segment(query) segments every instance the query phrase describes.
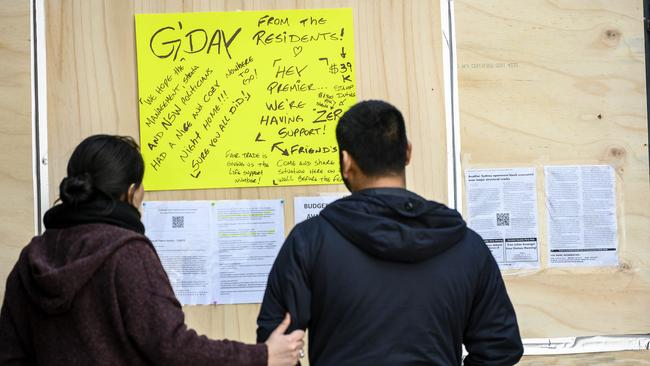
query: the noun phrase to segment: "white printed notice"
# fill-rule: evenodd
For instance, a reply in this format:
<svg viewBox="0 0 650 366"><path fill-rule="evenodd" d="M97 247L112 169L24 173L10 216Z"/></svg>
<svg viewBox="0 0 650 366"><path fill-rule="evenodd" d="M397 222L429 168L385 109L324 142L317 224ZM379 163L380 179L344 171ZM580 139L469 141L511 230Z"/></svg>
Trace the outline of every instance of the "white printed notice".
<svg viewBox="0 0 650 366"><path fill-rule="evenodd" d="M178 299L183 305L257 303L262 300L269 271L284 240L284 212L282 200L242 200L238 201L150 201L143 203L143 219L147 235L155 246Z"/></svg>
<svg viewBox="0 0 650 366"><path fill-rule="evenodd" d="M297 224L310 218L318 216L321 210L325 208L328 204L344 196L343 192L341 195L314 196L294 197L294 222Z"/></svg>
<svg viewBox="0 0 650 366"><path fill-rule="evenodd" d="M216 238L219 248L218 252L219 290L217 297L219 303L227 304L244 303L260 303L263 297L269 272L280 248L284 240L284 217L283 200L258 200L256 201L217 201L215 207Z"/></svg>
<svg viewBox="0 0 650 366"><path fill-rule="evenodd" d="M617 232L614 173L612 167L604 165L593 165L589 166L545 166L546 194L546 203L548 214L549 266L557 267L564 266L614 266L618 264L617 247Z"/></svg>
<svg viewBox="0 0 650 366"><path fill-rule="evenodd" d="M539 268L539 262L537 211L536 176L534 168L504 168L502 169L482 169L466 170L465 174L467 194L468 226L481 235L501 269Z"/></svg>
<svg viewBox="0 0 650 366"><path fill-rule="evenodd" d="M213 303L211 291L212 285L212 280L210 276L210 261L215 254L211 230L211 207L209 202L203 201L176 201L172 202L143 202L143 220L146 230L146 235L154 245L177 297L182 304L208 304Z"/></svg>

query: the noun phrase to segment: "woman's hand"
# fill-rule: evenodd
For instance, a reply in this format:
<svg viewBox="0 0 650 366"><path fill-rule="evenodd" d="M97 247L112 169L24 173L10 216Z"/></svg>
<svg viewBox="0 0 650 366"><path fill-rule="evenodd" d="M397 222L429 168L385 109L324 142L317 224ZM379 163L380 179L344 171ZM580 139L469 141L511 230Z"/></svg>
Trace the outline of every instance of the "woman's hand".
<svg viewBox="0 0 650 366"><path fill-rule="evenodd" d="M284 334L291 322L289 313L287 313L283 321L272 333L266 342L265 342L268 348L268 366L293 366L297 364L299 356L302 355L302 349L304 345L303 339L305 332L302 330L296 330L287 335Z"/></svg>

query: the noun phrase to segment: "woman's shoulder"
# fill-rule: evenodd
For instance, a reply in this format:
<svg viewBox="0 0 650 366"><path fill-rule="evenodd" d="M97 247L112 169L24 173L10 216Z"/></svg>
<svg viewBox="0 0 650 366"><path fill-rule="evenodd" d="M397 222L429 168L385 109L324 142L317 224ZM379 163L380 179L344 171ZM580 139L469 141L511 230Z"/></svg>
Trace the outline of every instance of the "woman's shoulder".
<svg viewBox="0 0 650 366"><path fill-rule="evenodd" d="M56 242L66 248L69 256L74 252L77 259L93 257L99 259L110 260L114 261L126 256L144 257L157 259L157 255L154 247L150 240L144 235L132 230L115 225L104 223L90 223L70 227L63 229L47 230L43 235L45 242L50 244ZM46 245L50 248L54 246Z"/></svg>
<svg viewBox="0 0 650 366"><path fill-rule="evenodd" d="M114 255L139 257L141 259L155 259L159 261L155 247L148 237L144 235L131 230L115 226L104 224L90 224L98 226L94 230L102 231L103 239L112 241L111 245L117 246Z"/></svg>
<svg viewBox="0 0 650 366"><path fill-rule="evenodd" d="M92 238L99 239L106 239L114 241L125 240L142 240L148 242L150 241L146 236L128 228L121 227L121 226L108 223L95 222L89 223L81 223L76 225L65 227L55 227L46 229L44 233L40 236L45 240L60 240L71 241L78 237L81 240L87 240Z"/></svg>

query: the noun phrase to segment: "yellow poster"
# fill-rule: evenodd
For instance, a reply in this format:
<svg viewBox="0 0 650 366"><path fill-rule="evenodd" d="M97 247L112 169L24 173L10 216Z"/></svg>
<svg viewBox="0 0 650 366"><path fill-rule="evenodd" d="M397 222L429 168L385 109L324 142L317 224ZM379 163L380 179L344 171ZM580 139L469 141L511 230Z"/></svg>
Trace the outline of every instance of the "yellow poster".
<svg viewBox="0 0 650 366"><path fill-rule="evenodd" d="M147 190L159 190L328 184L340 183L335 127L341 114L356 102L352 9L313 9L306 10L157 14L136 14L136 35L141 147L146 166L144 185Z"/></svg>

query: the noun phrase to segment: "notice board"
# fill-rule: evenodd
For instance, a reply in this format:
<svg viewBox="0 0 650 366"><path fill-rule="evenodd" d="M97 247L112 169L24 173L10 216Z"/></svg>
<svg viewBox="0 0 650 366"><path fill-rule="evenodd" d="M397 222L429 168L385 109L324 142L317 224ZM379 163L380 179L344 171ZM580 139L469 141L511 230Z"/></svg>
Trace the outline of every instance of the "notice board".
<svg viewBox="0 0 650 366"><path fill-rule="evenodd" d="M220 0L183 2L141 0L81 1L54 0L46 2L47 28L49 187L51 202L58 196L58 186L73 148L86 136L96 133L112 133L130 135L139 139L139 105L135 26L137 14L212 12L268 11L276 10L314 9L312 15L318 20L321 8L350 8L352 28L344 31L343 37L353 38L354 50L353 55L346 50L346 59L353 57L356 100L379 99L388 100L401 110L407 123L407 133L414 147L411 163L407 169L408 188L428 198L447 203L447 152L443 86L442 39L438 2L357 0L300 2L280 0L260 1L246 0L225 2ZM291 186L254 186L242 188L224 188L150 191L145 194L145 200L222 200L245 199L285 199L285 233L293 227L293 204L295 196L315 196L347 191L341 183ZM259 304L190 306L184 308L189 326L214 338L231 338L254 343ZM277 133L273 126L267 132L254 130L242 144L264 144L269 152L272 134ZM325 67L333 65L332 58L337 60L341 79L341 49L327 60L317 60L327 76L334 75ZM293 47L280 57L294 58ZM255 142L258 131L266 142ZM297 59L311 51L305 47ZM262 116L256 114L255 119L258 124Z"/></svg>
<svg viewBox="0 0 650 366"><path fill-rule="evenodd" d="M624 334L646 334L650 328L650 224L650 192L648 165L648 124L646 102L643 11L641 1L532 1L500 0L478 1L461 0L455 2L461 134L460 138L462 169L532 167L536 169L540 244L541 271L518 271L505 276L507 288L516 309L523 337L534 338ZM615 172L619 262L618 266L583 268L548 268L548 242L545 198L544 165L610 165Z"/></svg>
<svg viewBox="0 0 650 366"><path fill-rule="evenodd" d="M543 270L533 274L506 276L506 282L518 314L524 338L647 332L650 274L648 252L648 177L642 13L640 1L564 3L472 0L455 2L457 40L462 168L535 166L540 177L543 164L590 163L610 164L616 167L620 233L621 264L618 268L571 270ZM187 2L115 0L111 1L47 1L47 33L49 181L50 199L55 200L70 152L81 139L93 133L116 133L139 137L139 105L135 27L135 14L338 8L352 8L355 88L357 100L377 98L391 101L403 112L414 151L407 173L407 187L428 198L447 203L447 154L442 56L443 42L439 2L429 1L374 1L370 0L314 1L215 1ZM285 199L285 224L287 233L293 225L293 197L345 191L342 185L291 186L201 189L147 192L146 200ZM216 338L234 338L253 343L258 305L186 306L187 322L198 331ZM540 234L545 235L544 220L540 220ZM540 217L544 217L543 205L539 205Z"/></svg>

